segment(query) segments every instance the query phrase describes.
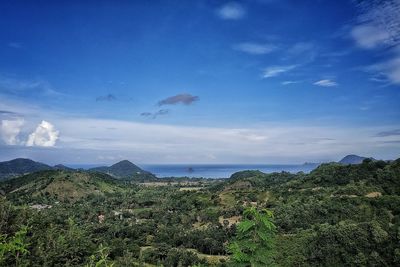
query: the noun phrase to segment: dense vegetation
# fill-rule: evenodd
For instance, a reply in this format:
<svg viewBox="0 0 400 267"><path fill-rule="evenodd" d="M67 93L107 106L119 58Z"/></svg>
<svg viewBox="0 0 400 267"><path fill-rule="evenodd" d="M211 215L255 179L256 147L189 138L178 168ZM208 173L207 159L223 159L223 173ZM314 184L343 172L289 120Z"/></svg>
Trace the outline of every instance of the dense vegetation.
<svg viewBox="0 0 400 267"><path fill-rule="evenodd" d="M324 164L309 174L272 173L266 174L256 171L246 171L237 173L227 180L196 180L170 179L165 182L136 183L116 180L106 174L79 171L51 170L34 173L0 183L0 266L86 266L146 266L227 266L250 262L275 266L400 266L400 159L392 162L366 160L361 164L356 165ZM251 256L266 255L256 259Z"/></svg>

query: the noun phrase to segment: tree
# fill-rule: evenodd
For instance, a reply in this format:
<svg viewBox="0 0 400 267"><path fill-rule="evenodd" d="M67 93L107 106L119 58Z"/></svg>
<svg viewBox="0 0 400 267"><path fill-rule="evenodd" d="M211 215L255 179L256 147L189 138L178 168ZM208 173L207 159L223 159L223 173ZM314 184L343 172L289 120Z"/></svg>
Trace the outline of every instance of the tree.
<svg viewBox="0 0 400 267"><path fill-rule="evenodd" d="M6 235L0 235L0 264L7 260L6 259L7 255L11 255L15 258L15 262L18 263L19 257L20 255L24 255L30 253L27 249L28 245L26 241L26 235L28 231L28 227L27 226L23 226L13 237L7 240Z"/></svg>
<svg viewBox="0 0 400 267"><path fill-rule="evenodd" d="M228 247L232 254L232 258L235 263L240 266L266 266L273 265L274 242L276 230L276 227L272 221L273 213L265 208L259 211L254 207L250 207L245 209L243 213L243 219L237 226L236 236L234 241Z"/></svg>
<svg viewBox="0 0 400 267"><path fill-rule="evenodd" d="M96 253L96 255L94 255L90 256L89 261L89 263L84 267L113 267L114 265L115 264L108 259L109 252L109 248L104 246L101 243Z"/></svg>

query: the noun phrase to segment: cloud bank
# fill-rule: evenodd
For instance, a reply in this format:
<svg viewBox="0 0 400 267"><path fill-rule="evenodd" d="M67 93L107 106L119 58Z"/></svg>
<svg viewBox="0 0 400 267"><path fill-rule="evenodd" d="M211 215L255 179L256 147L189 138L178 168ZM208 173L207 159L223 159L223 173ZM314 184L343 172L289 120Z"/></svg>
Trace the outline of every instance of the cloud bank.
<svg viewBox="0 0 400 267"><path fill-rule="evenodd" d="M44 110L24 114L25 122L24 126L15 122L6 124L7 131L0 127L2 140L14 145L0 145L0 161L23 155L38 160L51 163L92 163L101 161L111 163L111 157L128 158L139 163L301 163L305 161L337 160L347 154L352 153L386 159L398 157L400 143L393 143L396 126L376 127L351 127L347 126L337 127L267 123L255 126L244 126L240 128L168 125L156 123L148 123L78 117L72 117L67 114L52 114ZM34 121L38 117L47 117L46 121L41 122L32 133L29 121ZM29 137L27 142L20 141L25 134ZM51 123L47 121L57 122L57 130ZM23 110L13 110L21 114ZM110 129L112 129L112 138L110 138ZM57 149L52 148L57 144Z"/></svg>
<svg viewBox="0 0 400 267"><path fill-rule="evenodd" d="M80 156L88 154L88 158L83 158L87 163L92 159L94 163L100 154L104 157L109 156L121 155L126 158L131 158L137 162L180 163L197 162L240 163L258 163L263 162L274 163L278 162L285 163L291 162L318 161L325 159L336 159L350 153L379 157L381 152L385 155L393 155L398 152L398 146L384 142L391 141L390 137L374 137L379 130L375 127L334 127L312 126L278 125L269 124L252 127L237 128L186 126L141 123L124 121L81 118L58 118L57 127L63 134L59 141L59 153L64 153L65 157ZM109 127L115 128L112 139L110 139ZM380 132L390 130L383 127ZM371 155L371 151L375 152Z"/></svg>

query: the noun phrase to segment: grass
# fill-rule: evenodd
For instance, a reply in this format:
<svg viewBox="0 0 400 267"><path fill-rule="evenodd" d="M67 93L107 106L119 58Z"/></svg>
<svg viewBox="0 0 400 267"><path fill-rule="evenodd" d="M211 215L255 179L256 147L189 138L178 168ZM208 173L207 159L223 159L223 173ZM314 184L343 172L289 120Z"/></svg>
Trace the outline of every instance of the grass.
<svg viewBox="0 0 400 267"><path fill-rule="evenodd" d="M200 252L195 249L189 248L184 248L185 250L190 251L196 254L197 257L201 259L205 259L208 263L209 264L213 266L218 264L222 262L220 261L227 261L229 260L229 256L223 255L213 255L205 254ZM144 246L140 248L141 253L146 250L155 248L152 246ZM154 265L144 265L147 266L156 266Z"/></svg>
<svg viewBox="0 0 400 267"><path fill-rule="evenodd" d="M207 264L214 265L218 264L222 261L227 261L229 260L229 256L221 255L210 255L202 253L201 253L195 249L185 249L192 252L194 252L197 256L197 257L201 259L204 259L209 263Z"/></svg>
<svg viewBox="0 0 400 267"><path fill-rule="evenodd" d="M234 192L228 191L224 191L220 193L219 196L221 200L221 204L224 206L229 207L233 207L235 205L236 201L235 197L233 193Z"/></svg>
<svg viewBox="0 0 400 267"><path fill-rule="evenodd" d="M182 187L178 189L180 190L178 191L198 191L204 188L202 187Z"/></svg>

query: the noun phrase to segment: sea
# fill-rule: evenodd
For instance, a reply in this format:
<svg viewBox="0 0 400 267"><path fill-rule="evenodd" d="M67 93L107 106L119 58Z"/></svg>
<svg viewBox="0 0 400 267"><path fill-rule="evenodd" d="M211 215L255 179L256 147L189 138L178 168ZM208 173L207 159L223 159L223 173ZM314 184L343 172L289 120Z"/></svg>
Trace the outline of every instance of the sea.
<svg viewBox="0 0 400 267"><path fill-rule="evenodd" d="M308 173L317 167L320 164L314 163L305 163L307 164L291 165L267 164L248 165L250 164L172 164L143 164L138 166L141 168L154 174L159 178L168 177L179 177L202 178L228 178L233 174L239 171L248 170L258 170L266 173L281 172L283 171L293 173L301 172ZM100 165L89 164L85 165L72 165L69 167L86 169L99 166Z"/></svg>

